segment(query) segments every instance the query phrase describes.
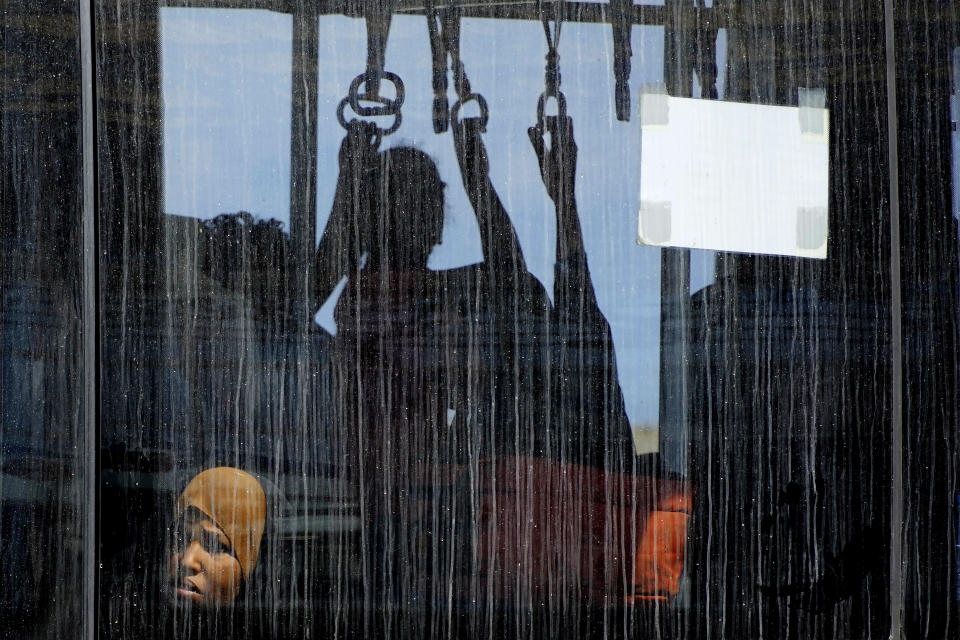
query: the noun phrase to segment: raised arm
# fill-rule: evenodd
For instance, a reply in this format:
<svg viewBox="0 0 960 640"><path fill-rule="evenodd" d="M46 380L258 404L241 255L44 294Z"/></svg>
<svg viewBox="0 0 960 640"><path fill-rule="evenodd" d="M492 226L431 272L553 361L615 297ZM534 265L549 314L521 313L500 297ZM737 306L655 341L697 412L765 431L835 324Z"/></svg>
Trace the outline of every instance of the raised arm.
<svg viewBox="0 0 960 640"><path fill-rule="evenodd" d="M549 116L545 120L543 130L533 127L528 128L528 134L537 157L545 187L555 206L557 226L556 257L554 287L554 304L559 309L567 310L579 298L579 304L574 305L582 312L586 305L596 310L595 294L589 272L575 197L575 180L578 149L574 138L572 120L568 117ZM550 145L548 149L543 137L545 133L550 135Z"/></svg>
<svg viewBox="0 0 960 640"><path fill-rule="evenodd" d="M614 463L616 468L630 468L633 463L633 441L617 370L616 356L610 326L597 303L584 247L574 192L577 152L571 119L554 116L545 118L543 128L531 127L528 133L539 162L544 183L555 204L557 223L556 261L554 283L554 375L553 398L560 411L560 427L568 446L590 464L605 466ZM544 134L550 134L550 148L545 145Z"/></svg>
<svg viewBox="0 0 960 640"><path fill-rule="evenodd" d="M455 147L465 189L476 214L480 230L484 259L491 265L513 265L513 274L525 273L527 269L515 229L493 186L489 176L489 163L486 149L481 136L481 121L477 118L466 118L452 125Z"/></svg>
<svg viewBox="0 0 960 640"><path fill-rule="evenodd" d="M371 198L375 192L377 165L376 160L377 140L374 124L352 121L339 151L339 176L330 217L315 254L314 269L314 300L317 307L323 304L342 277L357 270L361 256L365 248L372 202Z"/></svg>

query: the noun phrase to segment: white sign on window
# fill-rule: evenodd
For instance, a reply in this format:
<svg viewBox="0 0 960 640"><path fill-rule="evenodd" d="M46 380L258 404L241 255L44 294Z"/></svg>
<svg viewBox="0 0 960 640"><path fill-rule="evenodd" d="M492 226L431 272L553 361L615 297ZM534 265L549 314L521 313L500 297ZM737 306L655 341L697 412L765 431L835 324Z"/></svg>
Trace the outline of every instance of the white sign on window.
<svg viewBox="0 0 960 640"><path fill-rule="evenodd" d="M641 150L640 207L638 225L638 241L645 245L817 258L826 258L828 223L828 141L829 121L822 90L800 90L800 107L774 106L671 97L664 93L644 92L640 98Z"/></svg>

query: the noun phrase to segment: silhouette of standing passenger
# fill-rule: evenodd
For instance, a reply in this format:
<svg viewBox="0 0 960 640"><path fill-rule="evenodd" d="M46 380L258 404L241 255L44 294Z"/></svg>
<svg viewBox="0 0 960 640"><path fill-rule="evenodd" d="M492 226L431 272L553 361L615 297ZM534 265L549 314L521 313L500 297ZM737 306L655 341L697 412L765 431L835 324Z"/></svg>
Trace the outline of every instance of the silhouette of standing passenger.
<svg viewBox="0 0 960 640"><path fill-rule="evenodd" d="M530 132L547 189L556 206L558 236L552 309L541 283L529 273L513 226L493 186L479 118L467 118L451 127L465 189L478 220L484 263L441 271L427 269L427 260L443 229L444 185L431 158L408 146L377 152L371 125L353 122L340 151L340 176L331 217L317 253L318 306L344 274L350 279L333 312L338 326L333 365L339 373L338 400L342 434L348 444L342 455L364 454L349 464L361 479L376 471L384 483L436 474L436 466L496 455L540 455L604 468L629 464L633 443L624 409L609 326L596 303L580 229L574 191L577 151L570 120L546 119L553 142L547 150L539 131Z"/></svg>
<svg viewBox="0 0 960 640"><path fill-rule="evenodd" d="M407 147L379 152L373 127L355 122L351 124L340 150L340 174L331 215L316 254L317 306L324 301L343 275L349 279L333 310L338 332L333 341L332 368L334 388L332 412L339 465L358 492L361 521L359 598L363 603L365 634L380 634L383 617L373 613L402 598L419 596L416 581L435 572L428 553L418 553L410 521L408 491L459 458L462 448L452 435L446 416L456 402L449 397L456 345L448 336L455 332L444 317L452 314L446 297L448 274L427 269L429 254L440 240L443 226L443 185L434 163L423 152Z"/></svg>
<svg viewBox="0 0 960 640"><path fill-rule="evenodd" d="M528 270L513 226L492 184L480 119L470 118L453 124L454 142L465 190L476 213L484 259L483 263L441 271L430 270L426 263L443 230L443 183L431 158L409 146L377 152L379 139L371 124L352 122L339 152L340 173L331 216L316 254L318 307L344 275L349 280L333 311L337 326L333 357L339 459L358 488L363 529L364 599L368 602L416 591L409 586L422 575L431 575L437 568L420 565L408 518L410 487L448 483L468 462L499 455L540 456L603 467L623 464L624 432L632 454L608 326L597 308L582 243L573 192L576 152L569 121L561 132L552 124L554 143L548 152L534 141L547 187L557 206L558 236L554 310L541 284Z"/></svg>
<svg viewBox="0 0 960 640"><path fill-rule="evenodd" d="M446 417L445 373L438 360L442 308L438 304L442 275L426 267L431 250L440 241L443 225L443 184L433 162L423 153L407 146L377 153L371 130L363 123L353 123L341 147L340 176L331 217L317 252L317 303L322 302L344 274L349 280L333 311L337 327L333 358L342 435L348 444L342 455L364 454L347 464L362 481L377 473L386 482L391 474L421 462L414 454L431 449L430 442Z"/></svg>
<svg viewBox="0 0 960 640"><path fill-rule="evenodd" d="M547 299L541 285L527 271L511 224L503 209L489 206L492 189L479 194L487 205L477 208L486 262L437 272L427 268L428 256L441 237L444 212L443 185L433 161L419 150L405 147L377 152L375 131L363 124L353 122L340 150L340 175L331 216L316 255L318 306L345 274L349 279L333 311L337 326L332 359L340 462L359 491L363 524L362 558L365 601L416 592L409 584L436 569L415 564L428 554L416 554L408 517L410 486L445 484L457 475L467 462L500 453L532 454L532 435L544 421L539 412L544 396L540 373L549 354L543 346L547 333L526 330L530 317L543 325L549 318ZM459 149L465 139L458 134Z"/></svg>
<svg viewBox="0 0 960 640"><path fill-rule="evenodd" d="M549 304L542 286L527 270L512 224L489 182L486 154L470 119L454 131L467 191L477 213L485 262L440 272L427 269L428 256L441 237L444 216L443 183L431 158L407 146L377 153L371 130L356 122L341 146L339 180L332 214L317 253L318 305L344 274L350 279L334 310L338 334L335 341L334 366L340 373L339 399L345 437L358 439L346 448L365 453L355 470L362 476L371 462L406 474L433 473L437 464L463 463L467 458L502 453L533 454L533 435L543 422L543 372L547 357Z"/></svg>

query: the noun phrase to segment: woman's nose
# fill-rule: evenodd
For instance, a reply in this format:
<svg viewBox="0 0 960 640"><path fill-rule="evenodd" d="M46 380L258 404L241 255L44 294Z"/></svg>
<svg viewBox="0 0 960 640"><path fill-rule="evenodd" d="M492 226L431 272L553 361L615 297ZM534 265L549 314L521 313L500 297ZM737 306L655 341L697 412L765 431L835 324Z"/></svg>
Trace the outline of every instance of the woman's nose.
<svg viewBox="0 0 960 640"><path fill-rule="evenodd" d="M182 554L180 562L182 566L195 572L199 572L202 567L201 557L204 552L203 547L196 541L191 541Z"/></svg>

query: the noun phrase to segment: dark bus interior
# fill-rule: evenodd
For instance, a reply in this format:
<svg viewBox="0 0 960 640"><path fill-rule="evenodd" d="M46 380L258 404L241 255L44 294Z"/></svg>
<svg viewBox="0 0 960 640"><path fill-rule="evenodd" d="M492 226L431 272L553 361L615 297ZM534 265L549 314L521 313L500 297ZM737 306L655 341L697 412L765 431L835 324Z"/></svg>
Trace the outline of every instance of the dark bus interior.
<svg viewBox="0 0 960 640"><path fill-rule="evenodd" d="M319 637L952 638L960 625L958 354L957 106L960 102L960 5L938 1L668 0L661 2L186 0L128 2L7 0L0 12L0 392L0 637L27 637ZM639 193L632 209L608 207L601 187L583 186L584 175L615 176L633 147L595 152L591 131L625 136L649 68L668 96L798 107L798 88L824 88L829 119L829 228L826 260L681 248L642 248L654 267L636 278L652 292L652 323L614 310L642 286L620 288L619 251L642 250L616 236L615 218L635 227ZM171 96L164 93L165 24L193 9L282 17L287 94L273 100L289 121L289 139L253 139L251 155L278 147L288 215L282 222L226 207L197 216L169 209L185 182L171 181ZM277 575L246 612L249 628L199 626L167 612L165 586L172 512L183 487L198 470L217 466L255 470L267 494L282 494L270 554ZM497 126L523 82L511 49L518 33L535 35L537 80L521 110L550 148L514 154ZM470 222L477 259L446 269L426 269L430 247L465 227L416 214L432 208L431 180ZM391 48L409 24L423 45L422 91L390 65L407 65ZM517 217L518 192L542 188L546 205L552 236ZM575 113L579 86L602 85L606 116ZM431 124L448 157L421 146L413 121ZM357 78L339 86L340 113L325 101L327 77ZM356 221L364 210L391 217L371 236ZM351 24L351 53L328 45L342 24ZM314 319L328 301L338 328L333 333ZM515 163L544 181L508 187L521 174ZM641 29L653 39L656 59L637 46ZM187 97L213 101L211 87L198 83ZM213 68L218 60L186 57L191 69ZM560 23L570 35L557 62ZM343 109L378 123L366 130ZM656 430L636 426L646 410ZM594 57L607 76L590 76Z"/></svg>

